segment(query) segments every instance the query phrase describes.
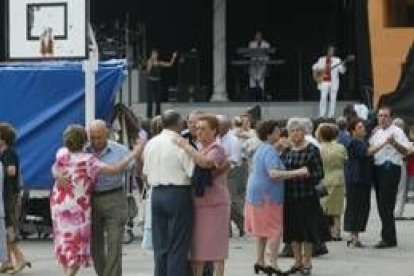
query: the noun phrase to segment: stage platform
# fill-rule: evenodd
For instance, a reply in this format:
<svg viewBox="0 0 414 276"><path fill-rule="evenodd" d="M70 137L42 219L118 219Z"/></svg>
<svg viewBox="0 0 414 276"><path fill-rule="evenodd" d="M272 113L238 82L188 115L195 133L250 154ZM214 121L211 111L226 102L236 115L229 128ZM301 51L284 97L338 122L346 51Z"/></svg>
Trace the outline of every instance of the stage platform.
<svg viewBox="0 0 414 276"><path fill-rule="evenodd" d="M260 106L262 110L262 119L286 119L292 117L307 117L314 118L318 117L319 102L187 102L185 103L171 102L162 104L162 110L173 109L178 111L184 115L188 114L194 110L200 110L212 112L216 114L221 114L231 116L239 115L244 112L249 108L256 105ZM136 103L131 105L135 114L145 117L146 113L146 103ZM336 112L335 116L338 117L342 115L342 111L347 104L354 103L347 101L337 102Z"/></svg>

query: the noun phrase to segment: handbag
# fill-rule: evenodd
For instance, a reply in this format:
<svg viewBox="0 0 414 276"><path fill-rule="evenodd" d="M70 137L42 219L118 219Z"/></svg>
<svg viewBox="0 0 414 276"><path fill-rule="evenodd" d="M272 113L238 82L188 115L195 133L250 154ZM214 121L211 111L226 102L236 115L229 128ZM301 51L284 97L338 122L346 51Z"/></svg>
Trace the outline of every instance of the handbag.
<svg viewBox="0 0 414 276"><path fill-rule="evenodd" d="M133 195L129 195L127 196L128 212L128 217L131 218L135 218L138 214L138 207L135 199Z"/></svg>

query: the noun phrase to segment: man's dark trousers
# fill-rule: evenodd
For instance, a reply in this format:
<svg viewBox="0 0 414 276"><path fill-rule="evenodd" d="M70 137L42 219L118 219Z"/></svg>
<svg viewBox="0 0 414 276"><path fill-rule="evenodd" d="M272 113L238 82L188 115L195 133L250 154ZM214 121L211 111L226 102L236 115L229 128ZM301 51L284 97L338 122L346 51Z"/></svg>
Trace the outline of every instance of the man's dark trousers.
<svg viewBox="0 0 414 276"><path fill-rule="evenodd" d="M389 245L397 245L396 229L395 224L394 216L394 212L396 201L396 196L401 173L401 167L394 164L390 162L385 162L384 164L379 166L375 166L375 181L374 185L376 196L378 210L379 214L382 224L382 229L381 233L382 241Z"/></svg>
<svg viewBox="0 0 414 276"><path fill-rule="evenodd" d="M152 195L152 223L155 269L154 276L189 276L188 263L188 255L192 236L193 218L194 214L191 188L188 186L178 186L171 185L167 186L158 186L154 187Z"/></svg>

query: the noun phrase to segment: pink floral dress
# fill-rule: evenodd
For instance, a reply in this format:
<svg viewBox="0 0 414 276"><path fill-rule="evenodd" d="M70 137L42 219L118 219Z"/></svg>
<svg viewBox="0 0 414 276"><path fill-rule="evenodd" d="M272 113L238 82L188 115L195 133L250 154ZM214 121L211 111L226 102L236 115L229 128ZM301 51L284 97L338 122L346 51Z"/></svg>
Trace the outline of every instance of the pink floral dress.
<svg viewBox="0 0 414 276"><path fill-rule="evenodd" d="M89 266L91 257L90 252L91 228L91 194L95 185L100 166L99 160L91 154L85 153L70 153L65 147L58 151L54 165L54 170L58 172L64 172L68 174L71 180L70 185L58 185L55 183L50 199L51 211L53 227L53 233L55 249L55 253L58 261L64 268L76 266L83 267Z"/></svg>

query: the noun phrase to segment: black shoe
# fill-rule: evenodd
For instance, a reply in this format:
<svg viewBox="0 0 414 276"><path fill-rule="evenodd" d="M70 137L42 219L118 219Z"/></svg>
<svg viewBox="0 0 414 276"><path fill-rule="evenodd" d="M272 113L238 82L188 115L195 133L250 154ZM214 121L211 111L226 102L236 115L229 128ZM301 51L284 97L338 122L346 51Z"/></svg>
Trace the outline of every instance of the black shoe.
<svg viewBox="0 0 414 276"><path fill-rule="evenodd" d="M316 257L328 254L329 252L327 248L325 243L320 243L322 244L317 244L314 248L312 256L315 257Z"/></svg>
<svg viewBox="0 0 414 276"><path fill-rule="evenodd" d="M284 272L286 276L287 275L294 274L298 272L301 272L303 268L303 266L302 265L296 266L295 265L293 266L288 270Z"/></svg>
<svg viewBox="0 0 414 276"><path fill-rule="evenodd" d="M283 272L279 269L273 268L275 267L268 266L267 269L268 270L267 275L270 276L274 275L279 276L285 276L288 275L284 272Z"/></svg>
<svg viewBox="0 0 414 276"><path fill-rule="evenodd" d="M290 244L285 244L285 245L282 251L279 255L279 257L293 257L293 252L291 247Z"/></svg>
<svg viewBox="0 0 414 276"><path fill-rule="evenodd" d="M384 241L380 241L379 243L374 246L374 248L379 249L383 249L397 247L397 244L395 243L388 243Z"/></svg>
<svg viewBox="0 0 414 276"><path fill-rule="evenodd" d="M342 241L343 240L342 237L338 236L339 237L331 237L331 241Z"/></svg>
<svg viewBox="0 0 414 276"><path fill-rule="evenodd" d="M270 273L269 272L269 267L263 266L256 263L255 265L254 263L254 273L256 274L260 274L258 273L262 272L266 274Z"/></svg>

